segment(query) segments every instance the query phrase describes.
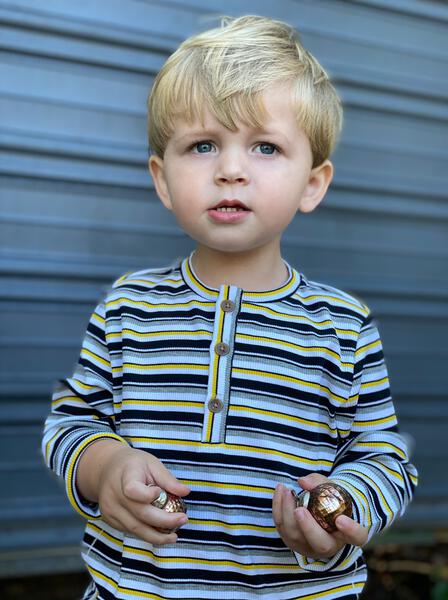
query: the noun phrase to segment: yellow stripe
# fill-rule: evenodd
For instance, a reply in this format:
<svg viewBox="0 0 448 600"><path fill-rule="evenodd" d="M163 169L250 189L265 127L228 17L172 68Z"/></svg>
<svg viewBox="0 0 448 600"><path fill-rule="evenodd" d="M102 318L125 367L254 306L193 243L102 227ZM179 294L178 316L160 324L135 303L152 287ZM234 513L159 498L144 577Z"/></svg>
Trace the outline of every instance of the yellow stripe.
<svg viewBox="0 0 448 600"><path fill-rule="evenodd" d="M122 547L123 545L123 540L114 536L113 536L108 533L103 529L99 527L92 522L88 522L86 528L86 532L91 532L92 534L92 531L97 534Z"/></svg>
<svg viewBox="0 0 448 600"><path fill-rule="evenodd" d="M249 303L243 302L241 306L248 310L252 310L255 312L264 312L283 318L287 317L288 320L303 321L311 324L315 326L322 326L333 325L333 322L331 320L327 320L320 322L314 321L308 317L301 315L286 314L282 312L275 311L267 306L260 306Z"/></svg>
<svg viewBox="0 0 448 600"><path fill-rule="evenodd" d="M279 319L286 317L291 321L302 321L311 324L314 328L319 329L319 327L330 326L340 335L349 335L355 338L359 334L354 330L348 330L336 328L335 329L333 320L327 320L319 322L314 321L310 318L303 315L296 315L275 311L265 306L260 306L248 303L242 303L242 307L249 310L253 310L255 312L265 312L273 315L280 318Z"/></svg>
<svg viewBox="0 0 448 600"><path fill-rule="evenodd" d="M121 404L124 406L132 405L143 406L158 406L163 408L172 407L193 407L202 409L204 404L202 400L197 402L191 401L183 401L151 400L128 399L130 398L123 400Z"/></svg>
<svg viewBox="0 0 448 600"><path fill-rule="evenodd" d="M335 593L344 591L361 592L364 585L363 583L355 583L353 584L346 584L341 586L333 587L329 590L317 593L313 592L312 594L300 597L300 600L310 600L322 598L330 600L333 598ZM140 598L144 598L148 600L166 600L166 596L161 596L152 593L126 588L120 585L118 589L121 592L127 595L131 595ZM289 565L291 569L295 567L295 565Z"/></svg>
<svg viewBox="0 0 448 600"><path fill-rule="evenodd" d="M114 285L117 285L124 281L128 276L132 274L132 272L130 271L128 272L127 272L119 278L116 281Z"/></svg>
<svg viewBox="0 0 448 600"><path fill-rule="evenodd" d="M205 287L195 276L192 271L190 267L189 261L186 261L185 264L186 270L188 275L193 283L202 290L208 294L210 294L214 296L218 296L218 292L216 290L209 288Z"/></svg>
<svg viewBox="0 0 448 600"><path fill-rule="evenodd" d="M406 460L407 458L406 454L402 450L396 446L388 442L364 442L360 441L355 445L361 447L375 447L384 449L385 448L389 448L396 452L402 459Z"/></svg>
<svg viewBox="0 0 448 600"><path fill-rule="evenodd" d="M81 356L87 355L94 359L95 361L99 362L105 366L110 368L110 363L104 359L100 357L100 356L85 348L83 348L81 352Z"/></svg>
<svg viewBox="0 0 448 600"><path fill-rule="evenodd" d="M259 493L266 493L270 494L274 492L275 487L254 486L245 484L236 484L213 482L198 480L192 480L182 479L182 483L186 485L195 487L199 485L205 487L216 489L221 489L238 490L249 491Z"/></svg>
<svg viewBox="0 0 448 600"><path fill-rule="evenodd" d="M211 338L212 336L211 332L204 330L193 330L189 331L171 330L167 331L163 330L160 330L156 332L144 332L146 333L139 332L129 329L123 329L122 331L115 333L110 333L106 334L106 339L113 338L121 338L123 334L140 338L151 338L158 337L163 338L172 336L178 338L183 336L187 337L190 336L195 338L199 336L202 336Z"/></svg>
<svg viewBox="0 0 448 600"><path fill-rule="evenodd" d="M393 477L403 483L404 483L404 479L401 473L393 469L379 461L373 458L369 460L373 463L377 464L381 470L384 469L390 473L392 477Z"/></svg>
<svg viewBox="0 0 448 600"><path fill-rule="evenodd" d="M214 413L210 411L208 415L207 424L207 428L205 442L210 442L214 418Z"/></svg>
<svg viewBox="0 0 448 600"><path fill-rule="evenodd" d="M106 583L109 583L118 593L118 583L116 582L111 578L102 573L91 566L87 564L87 567L90 573L91 573L92 579L99 579Z"/></svg>
<svg viewBox="0 0 448 600"><path fill-rule="evenodd" d="M82 388L87 390L98 389L98 386L86 384L75 378L73 380L75 381L78 386Z"/></svg>
<svg viewBox="0 0 448 600"><path fill-rule="evenodd" d="M369 382L362 383L360 387L360 390L377 386L385 383L387 384L389 383L388 376L384 377L384 378Z"/></svg>
<svg viewBox="0 0 448 600"><path fill-rule="evenodd" d="M340 481L341 486L346 488L354 498L359 497L362 499L359 503L362 510L363 508L363 513L367 513L367 525L370 527L372 523L372 518L370 504L365 494L358 488L353 484L348 481L342 480L338 480L337 474L336 472L336 476L331 480ZM355 474L359 478L359 473L355 471L348 469L347 468L346 472L344 468L344 472Z"/></svg>
<svg viewBox="0 0 448 600"><path fill-rule="evenodd" d="M265 454L269 456L273 455L282 457L292 459L296 462L303 462L307 464L327 466L331 467L333 463L331 461L323 460L314 460L280 451L272 449L268 449L237 444L219 443L213 445L213 450L218 449L237 451L247 451L255 453ZM184 440L178 440L172 439L166 440L141 436L126 436L126 439L136 442L151 444L161 444L168 443L171 445L176 445L196 447L203 447L203 442L199 442Z"/></svg>
<svg viewBox="0 0 448 600"><path fill-rule="evenodd" d="M380 340L376 340L362 347L361 347L355 351L355 357L357 357L360 353L364 353L371 349L381 345L381 344Z"/></svg>
<svg viewBox="0 0 448 600"><path fill-rule="evenodd" d="M245 290L244 295L246 297L269 297L274 296L279 294L283 294L296 284L297 280L296 273L292 272L291 279L285 284L281 287L274 290L269 291L247 292Z"/></svg>
<svg viewBox="0 0 448 600"><path fill-rule="evenodd" d="M84 449L95 440L105 438L109 438L116 439L122 443L126 443L123 439L116 435L102 432L89 437L81 443L71 457L66 474L67 490L68 497L70 502L77 512L87 519L91 519L96 518L83 511L76 501L74 494L75 481L73 479L73 471L79 457Z"/></svg>
<svg viewBox="0 0 448 600"><path fill-rule="evenodd" d="M102 326L105 322L105 319L102 317L97 313L93 313L92 318L92 320L98 321Z"/></svg>
<svg viewBox="0 0 448 600"><path fill-rule="evenodd" d="M380 488L374 480L369 475L365 473L361 473L361 474L354 469L348 469L343 469L348 473L352 473L359 477L363 477L369 481L370 481L372 487L376 489L378 496L382 499L385 510L388 512L390 517L393 518L393 512L391 508L387 502ZM370 514L370 507L369 502L366 501L366 505L368 508ZM357 494L361 492L356 489ZM372 524L370 520L369 525ZM344 481L344 486L346 483Z"/></svg>
<svg viewBox="0 0 448 600"><path fill-rule="evenodd" d="M367 316L369 313L369 311L363 307L348 301L340 298L327 295L314 295L312 296L308 296L302 298L305 304L306 304L308 300L322 300L329 301L327 300L335 301L344 305L355 309L360 311L363 316Z"/></svg>
<svg viewBox="0 0 448 600"><path fill-rule="evenodd" d="M122 303L124 303L128 306L143 306L149 308L185 308L191 306L196 306L213 307L216 305L212 302L203 301L197 300L192 300L185 303L151 303L144 301L139 301L130 299L130 298L121 297L111 301L107 304L108 308L120 305Z"/></svg>
<svg viewBox="0 0 448 600"><path fill-rule="evenodd" d="M254 563L241 563L236 561L219 559L215 560L189 557L185 556L179 557L162 557L155 554L152 551L128 546L124 546L129 553L144 556L151 556L157 563L180 564L188 565L187 564L203 565L217 567L235 567L242 570L257 570L261 569L280 570L290 570L295 566L290 564Z"/></svg>
<svg viewBox="0 0 448 600"><path fill-rule="evenodd" d="M51 452L52 443L55 438L59 436L60 432L65 428L61 427L56 430L56 432L49 440L46 444L45 449L45 451L46 461L48 465L50 450Z"/></svg>
<svg viewBox="0 0 448 600"><path fill-rule="evenodd" d="M76 403L80 403L84 404L84 402L77 396L72 395L72 396L68 395L66 396L59 397L54 399L51 403L52 408L55 408L60 405L66 402L67 401L75 402Z"/></svg>
<svg viewBox="0 0 448 600"><path fill-rule="evenodd" d="M217 520L205 520L189 518L188 524L205 525L213 527L221 527L222 529L235 530L252 530L264 532L275 532L277 527L273 526L259 526L250 524L246 524L242 523L232 524Z"/></svg>
<svg viewBox="0 0 448 600"><path fill-rule="evenodd" d="M233 372L247 375L262 376L270 379L274 379L282 381L286 381L299 384L309 388L314 389L318 391L322 390L326 390L331 398L340 402L346 403L347 399L332 392L326 387L319 384L314 383L288 376L280 374L263 371L259 371L252 369L234 368Z"/></svg>
<svg viewBox="0 0 448 600"><path fill-rule="evenodd" d="M146 279L137 279L131 278L126 281L126 283L139 283L146 284L151 287L158 284L158 282L156 282ZM176 279L172 279L166 278L168 279L163 279L163 284L170 283L175 284L182 283L182 279L180 278ZM123 281L127 276L126 274L125 276L119 279L116 283L119 283ZM132 273L128 273L129 276Z"/></svg>
<svg viewBox="0 0 448 600"><path fill-rule="evenodd" d="M391 518L392 519L394 515L392 508L390 507L383 494L381 489L374 480L373 478L368 475L364 473L363 472L363 476L371 482L371 486L375 488L377 490L377 494L380 496L383 501L384 506L386 510Z"/></svg>
<svg viewBox="0 0 448 600"><path fill-rule="evenodd" d="M392 416L377 419L368 421L369 420L363 421L355 421L355 426L366 427L394 422L392 423L396 423L396 419L395 415L390 415Z"/></svg>
<svg viewBox="0 0 448 600"><path fill-rule="evenodd" d="M254 408L237 405L233 405L230 410L240 412L246 412L259 414L265 416L270 416L295 422L307 425L311 425L317 428L322 428L334 434L337 430L336 428L331 428L327 423L321 423L307 419L297 417L283 413L261 409Z"/></svg>
<svg viewBox="0 0 448 600"><path fill-rule="evenodd" d="M198 370L207 371L209 367L206 365L194 364L178 363L174 363L168 364L168 363L152 365L144 365L128 363L124 363L123 368L125 367L131 369L143 370L148 371L162 369L169 369L174 370L178 369L193 370ZM123 367L114 367L113 370L114 372L121 371Z"/></svg>
<svg viewBox="0 0 448 600"><path fill-rule="evenodd" d="M340 355L330 349L318 346L312 347L307 347L296 344L278 339L273 339L273 338L243 334L236 334L236 340L239 341L240 339L255 340L264 343L270 343L274 345L288 347L300 352L308 353L310 354L318 352L332 357L338 360L340 365L346 367L351 367L353 363L344 363L340 361Z"/></svg>

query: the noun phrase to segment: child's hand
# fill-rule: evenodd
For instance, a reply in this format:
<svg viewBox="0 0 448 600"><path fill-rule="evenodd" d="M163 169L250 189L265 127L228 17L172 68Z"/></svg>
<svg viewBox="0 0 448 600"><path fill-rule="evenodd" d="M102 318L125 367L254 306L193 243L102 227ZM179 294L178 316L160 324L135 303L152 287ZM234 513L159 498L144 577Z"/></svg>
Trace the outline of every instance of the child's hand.
<svg viewBox="0 0 448 600"><path fill-rule="evenodd" d="M103 519L118 530L129 533L155 545L171 544L177 542L177 535L173 532L188 521L184 513L169 513L150 504L160 495L161 488L177 496L186 496L190 491L187 486L179 482L156 457L148 453L116 442L99 441L87 449L87 462L95 459L96 483L90 484L95 491L93 499L98 501ZM78 467L87 470L87 463L82 466L83 456ZM157 529L169 530L171 533L162 533Z"/></svg>
<svg viewBox="0 0 448 600"><path fill-rule="evenodd" d="M305 507L296 508L296 504L290 490L279 483L276 489L273 499L273 516L277 529L285 544L292 550L306 557L317 559L333 557L346 544L361 546L368 540L368 530L344 514L336 518L336 525L339 530L331 534L322 529ZM303 489L310 490L322 483L327 482L327 477L314 473L298 480Z"/></svg>

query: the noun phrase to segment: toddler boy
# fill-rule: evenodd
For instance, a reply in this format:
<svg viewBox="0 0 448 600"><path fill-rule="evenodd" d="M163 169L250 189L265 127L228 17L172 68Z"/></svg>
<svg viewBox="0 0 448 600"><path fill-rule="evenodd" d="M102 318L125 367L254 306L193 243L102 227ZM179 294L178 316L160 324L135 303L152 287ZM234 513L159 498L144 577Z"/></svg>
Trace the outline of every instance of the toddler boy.
<svg viewBox="0 0 448 600"><path fill-rule="evenodd" d="M281 235L298 211L311 212L322 200L334 173L330 158L343 121L339 99L323 68L304 48L290 26L267 18L249 16L225 21L222 26L186 40L167 61L155 81L149 100L150 169L158 196L196 243L195 252L172 266L125 275L115 283L90 320L75 374L58 385L46 424L43 447L48 466L65 478L68 496L75 509L87 519L82 552L92 579L83 599L243 599L358 598L367 577L360 546L402 514L412 495L417 476L399 434L378 332L364 303L336 289L310 281L281 258ZM328 478L345 488L353 500L353 518L339 516L335 534L321 528L306 508L297 508L290 490L310 490ZM152 505L162 489L185 498L189 515L170 514Z"/></svg>

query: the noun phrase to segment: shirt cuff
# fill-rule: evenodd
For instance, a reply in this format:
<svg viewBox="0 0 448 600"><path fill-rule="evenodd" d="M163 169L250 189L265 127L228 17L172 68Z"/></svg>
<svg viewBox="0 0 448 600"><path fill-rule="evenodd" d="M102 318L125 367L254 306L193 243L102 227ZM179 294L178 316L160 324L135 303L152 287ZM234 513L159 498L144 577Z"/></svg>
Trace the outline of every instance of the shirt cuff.
<svg viewBox="0 0 448 600"><path fill-rule="evenodd" d="M368 537L366 544L370 541L373 536L377 531L377 527L374 526L369 500L360 488L359 481L348 473L340 472L330 479L342 487L350 494L352 499L353 519L368 530Z"/></svg>
<svg viewBox="0 0 448 600"><path fill-rule="evenodd" d="M93 443L101 439L115 439L120 442L127 445L126 440L115 434L102 432L90 435L84 438L75 450L70 458L67 469L65 478L66 490L69 500L74 509L83 517L89 519L97 519L101 517L101 514L98 503L91 502L82 497L76 486L76 475L80 459L85 450Z"/></svg>
<svg viewBox="0 0 448 600"><path fill-rule="evenodd" d="M332 570L339 570L344 569L362 554L362 550L360 547L347 544L336 553L333 557L318 559L310 558L302 555L296 552L293 552L297 561L299 566L306 571L315 572L324 572ZM345 478L333 477L329 481L336 483L345 489L350 495L352 499L353 520L364 525L362 515L364 515L364 507L360 502L359 498L354 492L354 484L347 482Z"/></svg>
<svg viewBox="0 0 448 600"><path fill-rule="evenodd" d="M325 572L340 566L339 563L342 562L347 555L347 548L354 548L349 546L345 546L340 550L333 557L321 559L315 559L307 557L293 551L293 552L298 564L303 570L311 572Z"/></svg>

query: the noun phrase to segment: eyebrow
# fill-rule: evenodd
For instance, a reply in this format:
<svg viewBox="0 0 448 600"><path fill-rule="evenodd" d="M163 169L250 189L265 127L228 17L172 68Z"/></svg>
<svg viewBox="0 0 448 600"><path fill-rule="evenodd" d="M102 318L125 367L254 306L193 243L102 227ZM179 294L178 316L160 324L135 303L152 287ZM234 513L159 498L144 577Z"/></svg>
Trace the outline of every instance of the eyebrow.
<svg viewBox="0 0 448 600"><path fill-rule="evenodd" d="M199 129L197 130L193 130L177 138L177 141L182 142L183 140L198 137L213 137L219 134L218 133L217 131L212 129Z"/></svg>
<svg viewBox="0 0 448 600"><path fill-rule="evenodd" d="M220 135L220 131L213 129L197 129L180 136L176 141L181 143L185 140L196 138L201 138L214 137ZM270 130L261 128L253 129L253 135L258 136L264 136L273 137L277 139L279 138L285 143L289 142L288 138L278 131L274 130Z"/></svg>

